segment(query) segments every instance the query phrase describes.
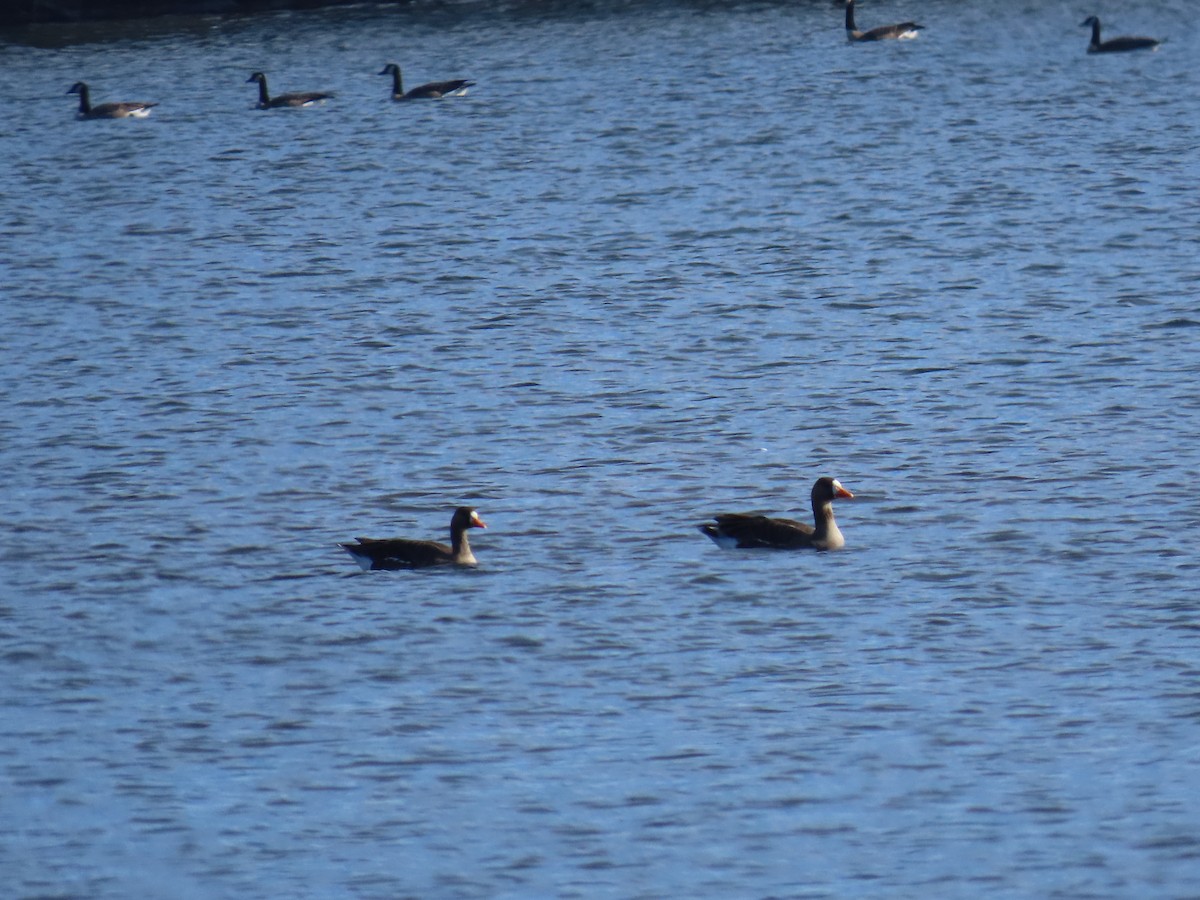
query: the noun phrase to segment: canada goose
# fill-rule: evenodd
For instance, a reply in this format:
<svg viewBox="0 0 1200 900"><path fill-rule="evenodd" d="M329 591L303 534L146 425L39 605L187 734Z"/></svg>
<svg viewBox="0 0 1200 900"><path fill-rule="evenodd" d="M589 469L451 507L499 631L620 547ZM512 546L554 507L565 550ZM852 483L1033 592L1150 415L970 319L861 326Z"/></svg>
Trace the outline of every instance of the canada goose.
<svg viewBox="0 0 1200 900"><path fill-rule="evenodd" d="M1091 39L1087 52L1091 53L1110 52L1121 52L1142 49L1157 49L1161 41L1153 38L1134 36L1123 36L1101 41L1101 24L1099 18L1093 15L1082 21L1081 27L1090 25L1092 30Z"/></svg>
<svg viewBox="0 0 1200 900"><path fill-rule="evenodd" d="M852 499L854 495L832 477L821 477L813 484L811 500L815 526L789 519L774 518L753 514L721 514L714 516L714 522L699 525L699 530L720 546L727 549L748 549L753 548L838 550L844 546L845 540L834 519L832 501L836 498Z"/></svg>
<svg viewBox="0 0 1200 900"><path fill-rule="evenodd" d="M464 96L470 87L474 86L475 82L459 79L425 84L412 89L407 92L403 90L401 69L396 63L388 63L378 75L392 75L393 83L391 96L393 100L428 99L439 99L449 96Z"/></svg>
<svg viewBox="0 0 1200 900"><path fill-rule="evenodd" d="M132 117L137 118L142 118L150 115L152 107L159 105L158 103L132 102L113 102L101 104L93 107L90 102L89 86L80 80L67 90L66 94L78 94L79 98L78 118L85 119L108 119Z"/></svg>
<svg viewBox="0 0 1200 900"><path fill-rule="evenodd" d="M259 86L259 100L257 105L259 109L307 107L321 102L335 95L327 92L308 92L286 93L273 97L269 96L266 77L262 72L255 72L248 78L246 83L257 82Z"/></svg>
<svg viewBox="0 0 1200 900"><path fill-rule="evenodd" d="M925 26L910 22L880 26L876 27L864 32L857 30L854 17L854 0L847 0L845 7L845 27L848 39L852 42L864 42L895 39L912 39L919 36L918 30Z"/></svg>
<svg viewBox="0 0 1200 900"><path fill-rule="evenodd" d="M471 550L466 531L471 528L487 528L477 511L469 507L460 507L455 510L450 523L451 542L449 546L439 542L426 540L357 538L357 543L344 543L340 544L358 563L363 570L390 570L420 568L444 565L474 566L477 562Z"/></svg>

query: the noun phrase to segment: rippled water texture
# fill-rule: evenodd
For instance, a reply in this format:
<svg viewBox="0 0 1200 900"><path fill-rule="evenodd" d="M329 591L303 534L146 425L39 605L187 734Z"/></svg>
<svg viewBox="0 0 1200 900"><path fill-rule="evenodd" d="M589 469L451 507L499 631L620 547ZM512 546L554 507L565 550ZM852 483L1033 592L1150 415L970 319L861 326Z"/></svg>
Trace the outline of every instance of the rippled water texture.
<svg viewBox="0 0 1200 900"><path fill-rule="evenodd" d="M1200 43L1190 7L877 1L859 7L862 27L913 18L927 27L917 42L849 47L837 7L816 3L388 7L31 32L0 46L5 187L0 204L0 468L0 701L1 865L6 897L469 898L532 897L1185 897L1200 883L1200 690L1197 551ZM848 549L827 555L721 551L694 530L712 512L751 509L806 518L809 485L833 474L857 495L836 508ZM490 528L473 533L477 571L361 573L335 543L359 535L441 537L455 505L476 504ZM393 104L379 69L401 63L408 83L466 77L479 85L453 102ZM84 79L95 100L159 100L147 121L77 122L66 88ZM1099 12L1107 32L1170 36L1160 52L1090 58L1079 20ZM254 70L266 71L273 91L334 90L335 101L307 111L255 111Z"/></svg>

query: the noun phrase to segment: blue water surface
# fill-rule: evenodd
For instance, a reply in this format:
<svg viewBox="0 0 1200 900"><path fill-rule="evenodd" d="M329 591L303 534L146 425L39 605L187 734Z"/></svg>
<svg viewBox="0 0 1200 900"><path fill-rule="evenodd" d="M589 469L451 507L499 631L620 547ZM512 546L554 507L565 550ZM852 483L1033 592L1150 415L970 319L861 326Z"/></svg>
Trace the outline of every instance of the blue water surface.
<svg viewBox="0 0 1200 900"><path fill-rule="evenodd" d="M1187 897L1200 881L1200 659L1198 521L1200 191L1197 28L1178 1L1099 10L1107 32L1170 35L1159 52L1089 57L1082 6L884 1L859 6L861 26L913 18L927 26L918 41L849 46L838 7L824 2L372 5L327 11L48 27L8 35L0 47L0 90L11 110L0 144L8 175L0 205L0 563L0 781L8 826L0 837L0 878L9 897L616 898ZM848 547L838 554L722 552L694 528L716 511L752 510L804 518L815 477L834 474L857 496L836 506ZM443 538L453 506L479 508L475 571L361 573L336 544L360 534ZM401 63L407 84L462 77L479 82L464 99L393 104L381 67ZM82 78L95 100L158 100L150 119L78 122L68 86ZM273 91L334 90L336 99L316 109L259 112L248 74L265 70Z"/></svg>

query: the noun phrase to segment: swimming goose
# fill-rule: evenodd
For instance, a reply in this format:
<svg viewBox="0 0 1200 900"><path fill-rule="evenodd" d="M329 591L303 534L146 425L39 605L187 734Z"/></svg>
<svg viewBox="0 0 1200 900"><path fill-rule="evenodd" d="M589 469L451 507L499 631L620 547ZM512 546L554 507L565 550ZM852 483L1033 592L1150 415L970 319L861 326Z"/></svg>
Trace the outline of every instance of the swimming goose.
<svg viewBox="0 0 1200 900"><path fill-rule="evenodd" d="M378 75L393 75L392 100L429 99L440 99L447 96L464 96L470 87L474 86L475 82L460 79L425 84L405 92L402 83L402 76L400 67L394 63L388 63Z"/></svg>
<svg viewBox="0 0 1200 900"><path fill-rule="evenodd" d="M845 540L834 519L832 501L836 498L852 499L854 495L835 478L821 477L813 484L811 499L815 526L789 519L774 518L753 514L719 514L714 517L714 522L700 525L699 530L720 546L727 549L744 549L753 548L838 550L844 546Z"/></svg>
<svg viewBox="0 0 1200 900"><path fill-rule="evenodd" d="M451 545L433 541L402 539L375 539L359 537L356 543L344 543L340 544L356 561L363 570L391 570L421 568L443 565L474 566L477 561L471 550L466 533L467 529L487 527L475 510L469 507L459 507L454 513L450 523Z"/></svg>
<svg viewBox="0 0 1200 900"><path fill-rule="evenodd" d="M925 26L910 22L875 27L865 32L857 30L854 18L854 0L847 0L845 7L845 27L848 39L852 42L864 42L894 39L912 39L919 36L918 30Z"/></svg>
<svg viewBox="0 0 1200 900"><path fill-rule="evenodd" d="M287 93L273 97L269 96L266 77L262 72L255 72L248 78L246 83L257 82L259 86L259 100L257 105L259 109L308 107L314 105L334 96L334 94L326 92L307 92Z"/></svg>
<svg viewBox="0 0 1200 900"><path fill-rule="evenodd" d="M76 83L65 93L70 94L78 94L80 100L79 104L78 119L107 119L133 117L140 118L149 116L152 108L159 103L127 102L114 102L106 103L93 107L90 102L89 86L81 81Z"/></svg>
<svg viewBox="0 0 1200 900"><path fill-rule="evenodd" d="M1091 26L1092 30L1091 40L1087 52L1091 53L1106 52L1119 52L1143 49L1157 49L1161 41L1153 38L1134 36L1123 36L1101 41L1101 23L1097 16L1090 16L1081 23L1081 27Z"/></svg>

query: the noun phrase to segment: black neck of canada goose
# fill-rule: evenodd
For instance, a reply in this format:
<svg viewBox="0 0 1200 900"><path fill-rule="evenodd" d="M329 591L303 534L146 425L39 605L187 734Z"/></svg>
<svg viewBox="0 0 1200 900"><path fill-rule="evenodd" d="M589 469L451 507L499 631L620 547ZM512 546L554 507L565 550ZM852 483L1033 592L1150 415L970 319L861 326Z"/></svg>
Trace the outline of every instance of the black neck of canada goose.
<svg viewBox="0 0 1200 900"><path fill-rule="evenodd" d="M89 89L87 84L83 82L77 82L68 90L67 94L74 93L79 96L79 110L81 114L88 114L91 110L90 95Z"/></svg>
<svg viewBox="0 0 1200 900"><path fill-rule="evenodd" d="M392 85L392 93L394 97L398 97L403 96L402 75L400 67L394 63L388 63L379 74L382 75L391 75L393 80Z"/></svg>
<svg viewBox="0 0 1200 900"><path fill-rule="evenodd" d="M247 79L247 83L257 82L259 90L259 106L268 106L270 102L266 76L261 72L256 72Z"/></svg>
<svg viewBox="0 0 1200 900"><path fill-rule="evenodd" d="M1091 25L1091 39L1090 46L1093 48L1100 46L1101 42L1101 23L1097 16L1090 16L1081 24L1085 26Z"/></svg>

